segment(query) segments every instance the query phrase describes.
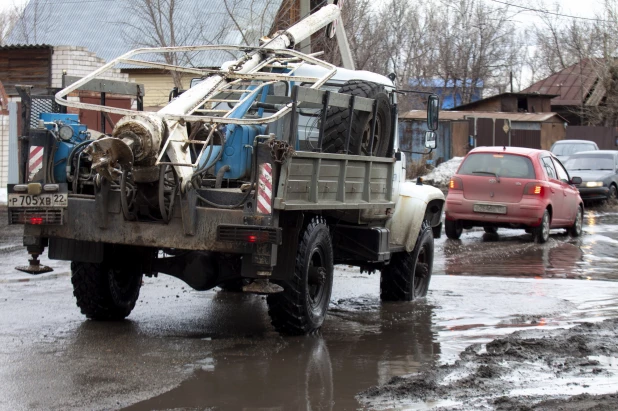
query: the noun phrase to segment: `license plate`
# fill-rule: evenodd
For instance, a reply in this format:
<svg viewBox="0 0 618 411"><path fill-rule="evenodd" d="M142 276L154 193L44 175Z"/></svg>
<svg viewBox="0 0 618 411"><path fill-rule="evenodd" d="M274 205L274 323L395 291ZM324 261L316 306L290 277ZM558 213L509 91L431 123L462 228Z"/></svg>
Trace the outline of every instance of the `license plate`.
<svg viewBox="0 0 618 411"><path fill-rule="evenodd" d="M506 214L507 212L507 207L503 205L480 204L474 204L473 208L474 212L482 213L501 214Z"/></svg>
<svg viewBox="0 0 618 411"><path fill-rule="evenodd" d="M67 193L42 194L38 195L22 194L16 194L10 193L8 196L8 207L21 208L43 208L47 207L56 208L64 208L68 207L68 197Z"/></svg>

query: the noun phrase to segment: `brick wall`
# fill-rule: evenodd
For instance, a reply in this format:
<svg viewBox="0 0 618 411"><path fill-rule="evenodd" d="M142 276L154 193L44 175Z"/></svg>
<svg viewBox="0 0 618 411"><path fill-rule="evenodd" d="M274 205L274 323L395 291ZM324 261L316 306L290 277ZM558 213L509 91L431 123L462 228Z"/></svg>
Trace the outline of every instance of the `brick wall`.
<svg viewBox="0 0 618 411"><path fill-rule="evenodd" d="M69 46L55 46L52 58L52 87L62 87L62 76L63 70L67 70L67 75L80 77L84 77L105 64L106 61L98 57L93 53L83 47ZM102 78L113 79L126 81L130 80L128 74L122 73L117 69L112 69L103 74Z"/></svg>

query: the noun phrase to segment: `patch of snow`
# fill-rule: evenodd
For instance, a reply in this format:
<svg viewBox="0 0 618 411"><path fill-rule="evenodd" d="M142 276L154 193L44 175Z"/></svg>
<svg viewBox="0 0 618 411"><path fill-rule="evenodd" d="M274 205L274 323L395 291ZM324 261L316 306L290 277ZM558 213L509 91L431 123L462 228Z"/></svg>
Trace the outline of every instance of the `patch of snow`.
<svg viewBox="0 0 618 411"><path fill-rule="evenodd" d="M455 174L462 161L464 157L454 157L447 161L442 163L437 167L429 173L423 177L424 182L437 186L447 186L449 182L451 177Z"/></svg>
<svg viewBox="0 0 618 411"><path fill-rule="evenodd" d="M7 190L6 187L2 187L1 189L0 187L0 204L1 204L5 205L7 202L7 198L8 198L7 194Z"/></svg>

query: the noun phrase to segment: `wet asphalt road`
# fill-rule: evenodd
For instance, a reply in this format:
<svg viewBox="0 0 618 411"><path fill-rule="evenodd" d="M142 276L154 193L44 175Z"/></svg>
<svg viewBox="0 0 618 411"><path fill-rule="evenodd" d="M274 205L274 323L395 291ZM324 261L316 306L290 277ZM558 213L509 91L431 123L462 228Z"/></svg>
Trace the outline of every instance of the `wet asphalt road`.
<svg viewBox="0 0 618 411"><path fill-rule="evenodd" d="M216 291L196 292L173 278L146 279L138 305L126 322L100 323L84 320L74 303L68 275L26 282L11 267L25 262L25 257L6 232L0 244L0 408L8 410L33 409L110 409L149 410L153 409L288 410L342 410L359 408L355 394L373 385L384 383L394 376L407 374L445 362L452 362L465 347L523 328L568 326L581 321L598 321L618 315L618 282L606 281L618 279L618 210L594 210L586 213L585 235L577 240L555 231L546 245L536 245L521 231L500 230L499 236L487 236L481 231L466 232L460 241L436 240L436 262L428 299L414 303L380 304L378 275L362 275L354 268L338 267L330 312L320 336L281 338L271 328L262 297ZM67 271L68 264L54 261L57 275ZM426 408L432 404L407 404L405 409Z"/></svg>

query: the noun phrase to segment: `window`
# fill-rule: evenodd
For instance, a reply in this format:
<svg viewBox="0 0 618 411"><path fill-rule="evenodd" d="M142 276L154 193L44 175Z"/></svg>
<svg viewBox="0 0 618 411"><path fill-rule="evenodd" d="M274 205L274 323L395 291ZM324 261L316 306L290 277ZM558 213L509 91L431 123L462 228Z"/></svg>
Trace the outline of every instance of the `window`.
<svg viewBox="0 0 618 411"><path fill-rule="evenodd" d="M534 179L536 178L533 166L531 160L527 157L512 154L492 153L476 153L468 156L462 165L458 173L464 175L495 175L500 178L515 178Z"/></svg>
<svg viewBox="0 0 618 411"><path fill-rule="evenodd" d="M561 156L567 156L572 155L579 152L586 151L598 150L598 149L595 143L563 143L561 144L556 144L552 147L551 151L554 155Z"/></svg>
<svg viewBox="0 0 618 411"><path fill-rule="evenodd" d="M570 158L563 164L567 169L572 171L583 170L614 170L614 161L613 156L589 155L576 155Z"/></svg>
<svg viewBox="0 0 618 411"><path fill-rule="evenodd" d="M559 161L555 159L553 159L556 172L559 180L565 183L568 183L570 179L567 172Z"/></svg>
<svg viewBox="0 0 618 411"><path fill-rule="evenodd" d="M551 179L553 179L557 180L557 174L554 167L553 163L550 157L543 157L541 160L544 168L548 177Z"/></svg>

